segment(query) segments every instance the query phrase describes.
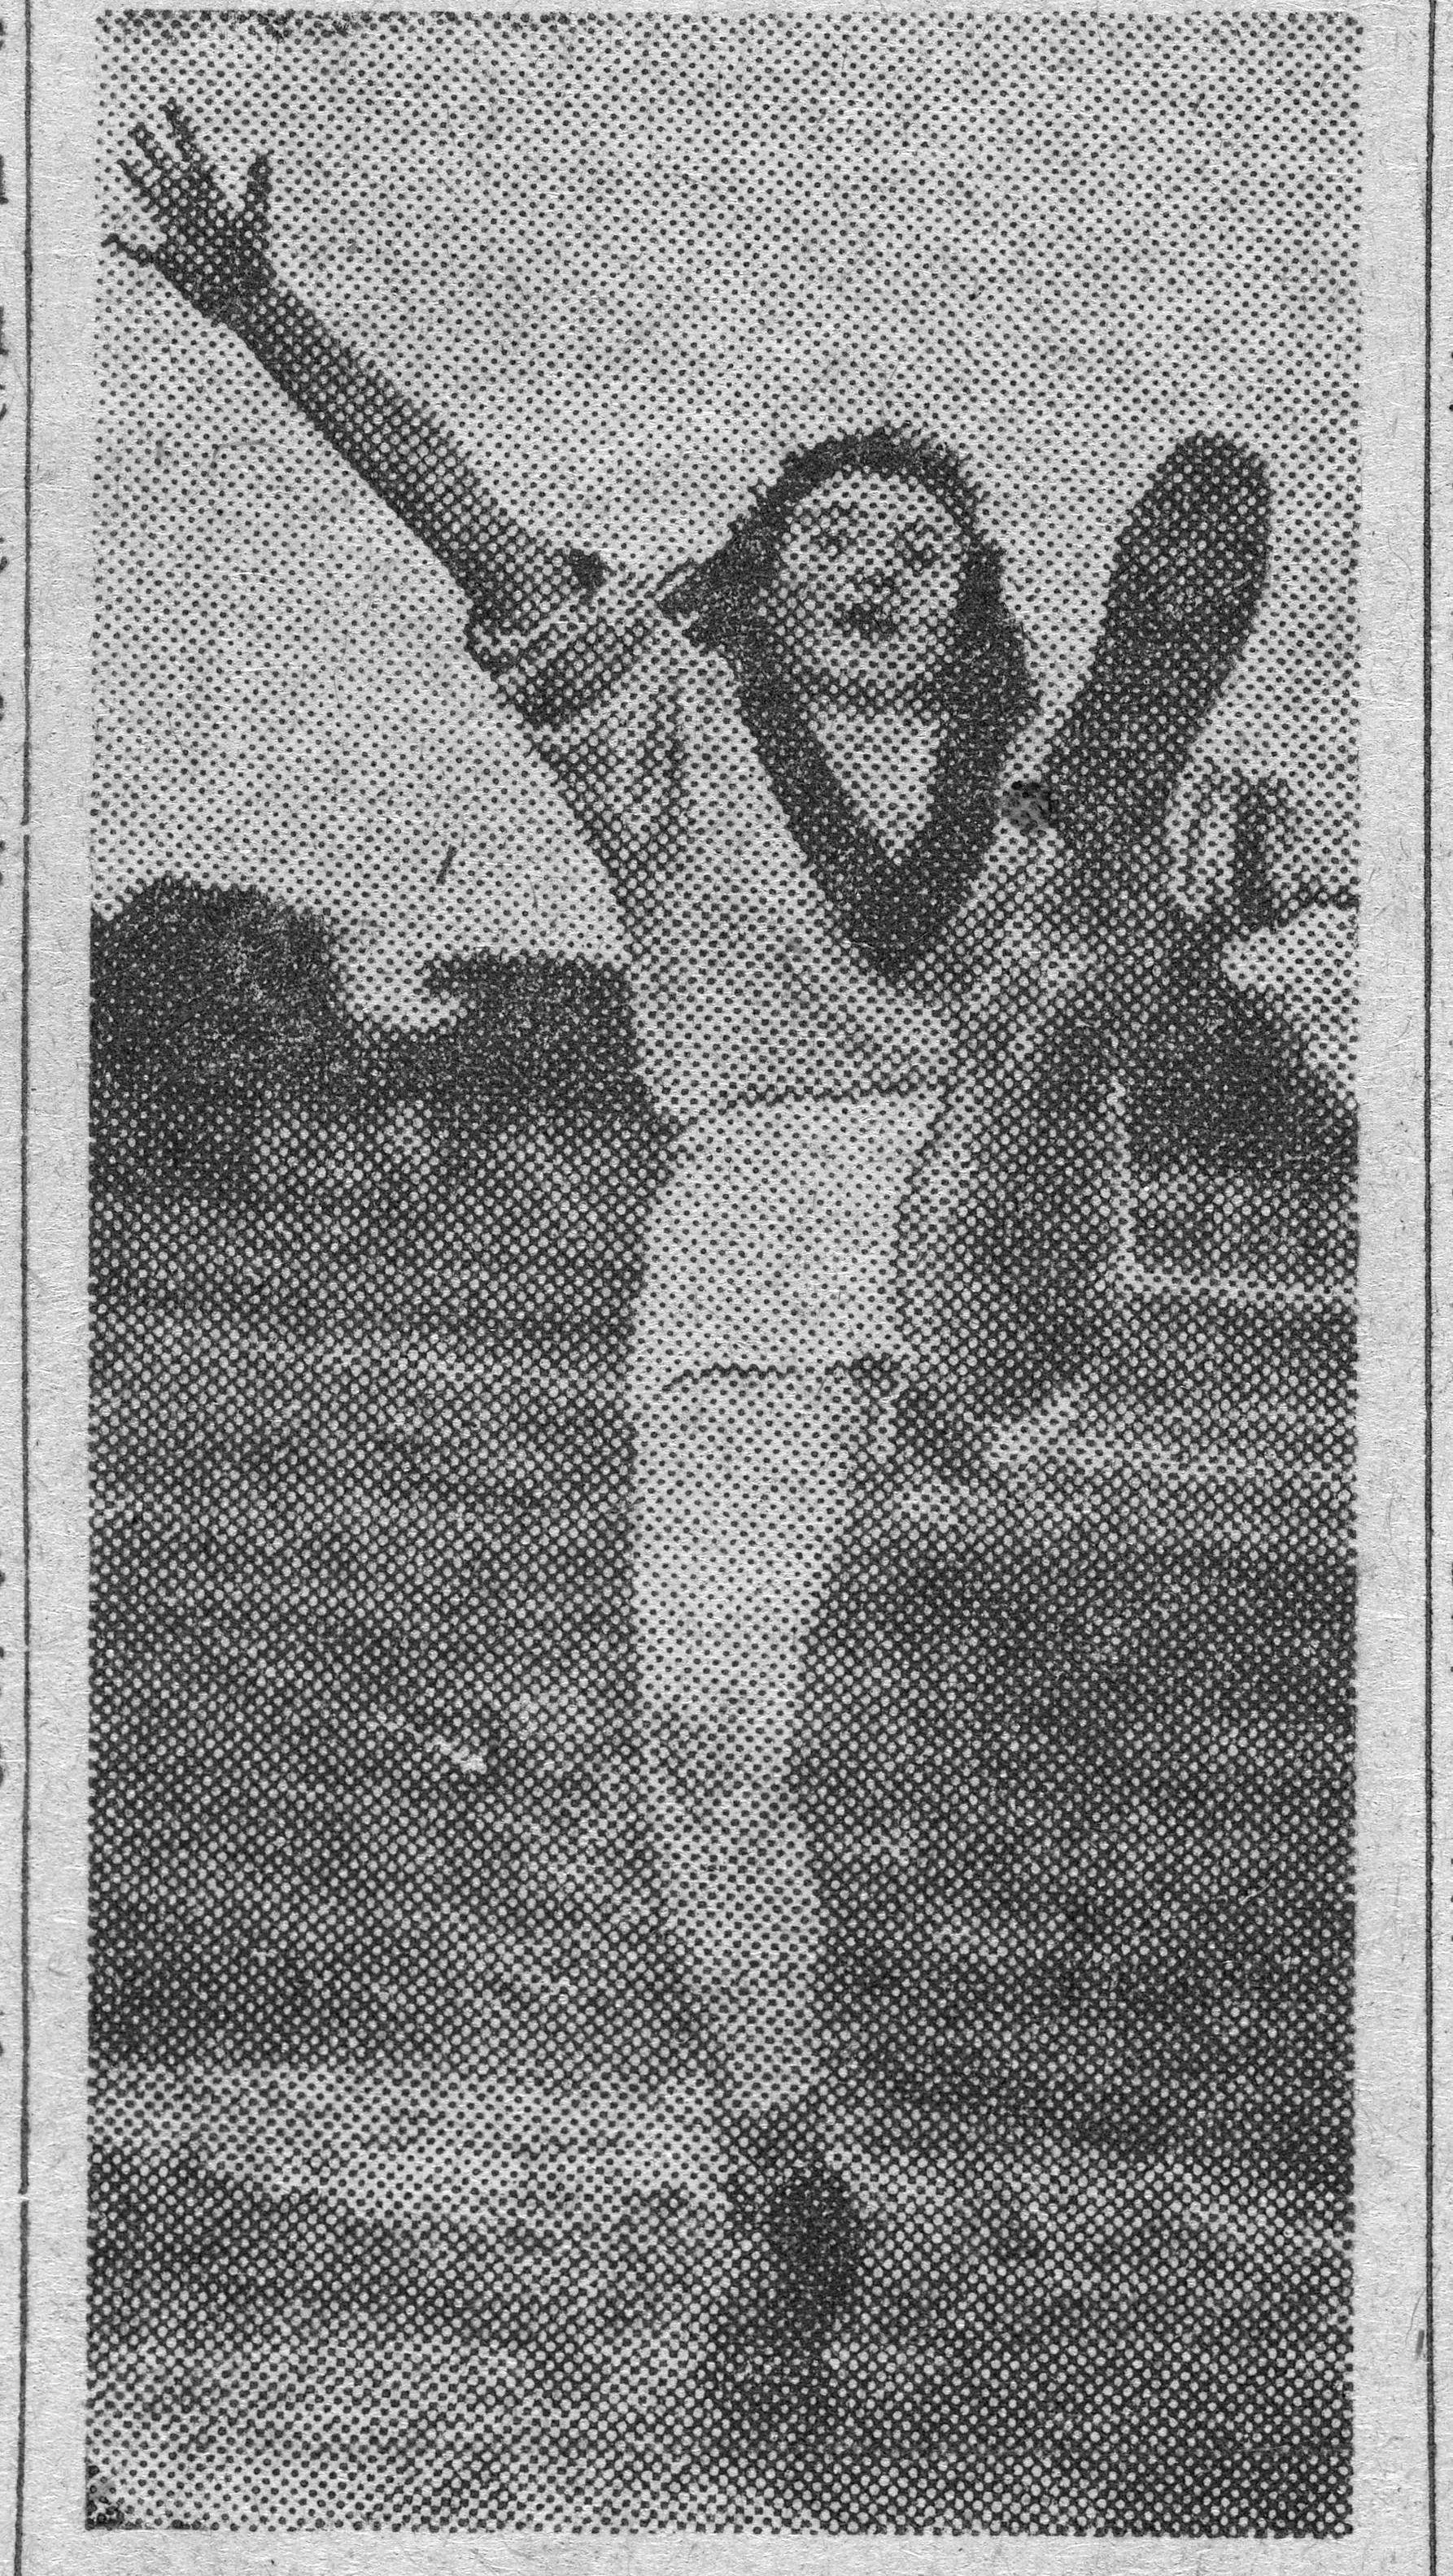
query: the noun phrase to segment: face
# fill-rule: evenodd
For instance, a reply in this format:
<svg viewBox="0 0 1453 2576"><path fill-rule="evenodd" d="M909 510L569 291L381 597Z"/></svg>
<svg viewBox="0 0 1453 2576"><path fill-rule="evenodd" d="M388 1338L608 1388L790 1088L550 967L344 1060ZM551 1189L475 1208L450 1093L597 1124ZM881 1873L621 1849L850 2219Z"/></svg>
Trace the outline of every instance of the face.
<svg viewBox="0 0 1453 2576"><path fill-rule="evenodd" d="M913 705L929 695L947 660L967 542L949 510L923 488L903 479L845 473L798 502L787 524L766 615L775 643L796 685L808 696L876 708Z"/></svg>

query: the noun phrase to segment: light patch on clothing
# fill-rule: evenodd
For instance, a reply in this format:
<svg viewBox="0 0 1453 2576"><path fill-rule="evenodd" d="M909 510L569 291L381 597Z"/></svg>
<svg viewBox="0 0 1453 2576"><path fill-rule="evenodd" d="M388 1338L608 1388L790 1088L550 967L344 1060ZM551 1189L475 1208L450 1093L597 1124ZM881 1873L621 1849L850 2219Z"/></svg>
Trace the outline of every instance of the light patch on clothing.
<svg viewBox="0 0 1453 2576"><path fill-rule="evenodd" d="M871 1358L902 1362L907 1355L897 1311L895 1257L898 1208L910 1173L942 1103L942 1091L936 1085L901 1094L743 1105L699 1121L680 1139L672 1171L648 1223L645 1274L637 1309L631 1376L633 1411L679 1377L721 1368L811 1371Z"/></svg>

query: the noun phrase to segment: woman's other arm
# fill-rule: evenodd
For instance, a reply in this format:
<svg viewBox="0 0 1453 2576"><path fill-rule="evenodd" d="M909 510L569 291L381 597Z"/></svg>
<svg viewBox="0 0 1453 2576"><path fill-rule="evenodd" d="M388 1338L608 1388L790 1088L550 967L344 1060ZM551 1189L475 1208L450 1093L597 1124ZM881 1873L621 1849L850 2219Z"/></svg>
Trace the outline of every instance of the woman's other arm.
<svg viewBox="0 0 1453 2576"><path fill-rule="evenodd" d="M140 123L131 130L140 158L121 165L129 185L160 228L154 246L112 240L128 257L159 272L196 310L231 329L301 412L441 562L489 626L503 630L534 627L580 594L574 557L520 528L485 490L464 451L432 417L338 338L273 272L268 246L269 159L254 157L240 210L228 203L184 113L173 102L165 109L174 147L165 150Z"/></svg>

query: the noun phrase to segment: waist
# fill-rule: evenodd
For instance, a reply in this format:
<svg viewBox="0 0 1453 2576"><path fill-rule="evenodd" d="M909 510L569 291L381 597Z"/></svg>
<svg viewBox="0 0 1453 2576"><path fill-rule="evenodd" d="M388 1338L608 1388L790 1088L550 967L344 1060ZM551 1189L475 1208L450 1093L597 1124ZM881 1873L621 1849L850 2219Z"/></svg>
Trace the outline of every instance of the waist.
<svg viewBox="0 0 1453 2576"><path fill-rule="evenodd" d="M758 1193L777 1190L785 1171L825 1173L840 1169L860 1179L882 1164L912 1164L943 1101L943 1085L933 1083L902 1091L736 1103L704 1113L683 1127L672 1142L666 1193L680 1176L705 1184L713 1174L753 1179Z"/></svg>
<svg viewBox="0 0 1453 2576"><path fill-rule="evenodd" d="M680 1135L671 1169L648 1224L645 1273L637 1309L632 1385L637 1407L679 1377L717 1369L820 1370L867 1358L896 1360L901 1352L894 1270L898 1209L903 1190L941 1104L938 1085L904 1093L743 1104L705 1115Z"/></svg>
<svg viewBox="0 0 1453 2576"><path fill-rule="evenodd" d="M956 1053L948 1020L916 994L902 991L803 940L769 939L748 922L726 952L725 935L709 941L699 925L684 925L672 940L634 941L631 981L642 1073L658 1108L670 1123L696 1131L729 1111L757 1118L779 1109L905 1098L949 1078Z"/></svg>

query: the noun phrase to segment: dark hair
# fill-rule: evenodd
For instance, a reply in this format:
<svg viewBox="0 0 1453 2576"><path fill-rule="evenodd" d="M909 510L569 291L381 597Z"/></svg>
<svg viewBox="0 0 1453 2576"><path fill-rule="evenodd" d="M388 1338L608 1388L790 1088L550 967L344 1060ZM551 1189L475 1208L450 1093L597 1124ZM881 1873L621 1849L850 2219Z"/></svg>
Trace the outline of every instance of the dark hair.
<svg viewBox="0 0 1453 2576"><path fill-rule="evenodd" d="M980 766L997 770L1011 741L1038 704L1022 638L1003 598L1001 550L982 531L977 493L952 450L939 441L887 426L836 434L788 455L775 481L759 494L713 557L683 569L666 590L663 605L701 647L722 653L745 676L761 665L764 651L756 611L776 572L784 533L793 510L806 496L844 475L867 474L913 484L947 508L967 544L951 650L941 694L945 706L971 716Z"/></svg>

